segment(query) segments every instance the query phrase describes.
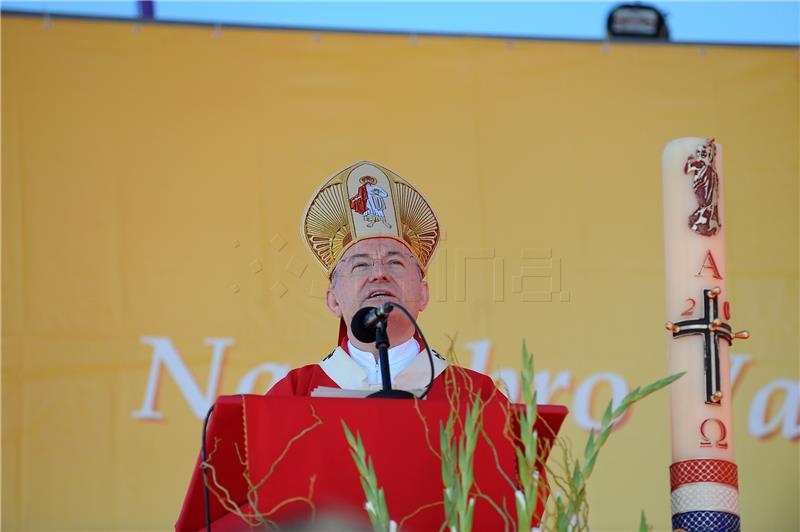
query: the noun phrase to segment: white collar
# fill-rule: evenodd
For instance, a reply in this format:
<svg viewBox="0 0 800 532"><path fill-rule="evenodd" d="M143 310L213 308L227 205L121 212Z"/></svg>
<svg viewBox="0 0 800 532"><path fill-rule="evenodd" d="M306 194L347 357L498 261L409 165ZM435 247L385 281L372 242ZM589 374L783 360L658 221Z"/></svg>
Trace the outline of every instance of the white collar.
<svg viewBox="0 0 800 532"><path fill-rule="evenodd" d="M331 355L327 357L319 364L321 368L335 383L339 388L346 389L377 390L381 389L381 385L368 383L367 375L362 367L340 347L337 347ZM423 389L429 383L430 375L430 363L426 352L421 352L415 356L405 369L397 373L393 383L394 388L410 391ZM433 359L434 369L434 376L438 377L447 366L447 362L434 355ZM374 357L370 353L371 360L374 368Z"/></svg>
<svg viewBox="0 0 800 532"><path fill-rule="evenodd" d="M395 346L389 348L388 353L389 361L390 365L400 363L406 359L413 359L420 351L420 347L415 338L411 337L406 341L399 345ZM348 350L350 355L361 365L374 365L376 360L374 355L370 352L361 350L353 345L348 338Z"/></svg>
<svg viewBox="0 0 800 532"><path fill-rule="evenodd" d="M420 351L420 346L413 337L397 346L390 347L388 351L389 367L393 383L396 376L406 368L410 364ZM351 357L364 371L370 384L377 384L381 382L380 371L380 366L377 359L371 352L363 351L356 347L348 339L348 349Z"/></svg>

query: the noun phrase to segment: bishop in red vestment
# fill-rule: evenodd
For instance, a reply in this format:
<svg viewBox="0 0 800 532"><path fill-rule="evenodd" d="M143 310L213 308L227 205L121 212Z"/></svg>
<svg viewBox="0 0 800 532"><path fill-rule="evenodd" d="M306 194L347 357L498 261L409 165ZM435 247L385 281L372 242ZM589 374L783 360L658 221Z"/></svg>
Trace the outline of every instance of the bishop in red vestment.
<svg viewBox="0 0 800 532"><path fill-rule="evenodd" d="M440 233L438 221L428 203L413 185L389 170L370 162L362 161L342 170L326 181L311 200L303 218L303 232L309 248L329 275L330 286L326 294L326 306L340 321L340 334L337 348L322 361L293 370L267 392L270 396L307 396L322 388L373 391L381 390L380 367L376 345L357 340L350 329L353 316L363 307L378 307L387 302L401 304L416 319L429 303L429 290L425 274L439 240ZM390 342L389 361L393 388L409 391L420 397L431 382L430 360L412 322L401 311L390 314L387 330ZM433 355L434 379L426 398L446 399L448 386L453 384L486 400L498 393L491 378L472 370L450 365L440 355ZM393 222L382 226L366 224L358 214L361 206L358 201L365 179L389 192L384 200L386 217Z"/></svg>

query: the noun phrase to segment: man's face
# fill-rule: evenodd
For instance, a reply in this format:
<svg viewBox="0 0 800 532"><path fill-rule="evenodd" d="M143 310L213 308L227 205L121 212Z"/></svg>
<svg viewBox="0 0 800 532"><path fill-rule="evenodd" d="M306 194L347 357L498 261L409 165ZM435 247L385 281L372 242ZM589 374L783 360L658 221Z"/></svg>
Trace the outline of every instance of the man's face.
<svg viewBox="0 0 800 532"><path fill-rule="evenodd" d="M336 316L344 319L349 331L352 315L365 306L376 307L386 302L395 302L404 306L415 318L427 306L429 295L427 283L423 279L415 258L405 246L396 240L388 238L370 238L357 243L347 250L337 265L332 277L332 285L327 294L327 303L329 308ZM388 331L390 339L394 345L402 339L413 335L413 325L398 311L391 315Z"/></svg>
<svg viewBox="0 0 800 532"><path fill-rule="evenodd" d="M703 146L697 150L697 156L699 160L706 162L710 161L711 157L711 151L705 146Z"/></svg>

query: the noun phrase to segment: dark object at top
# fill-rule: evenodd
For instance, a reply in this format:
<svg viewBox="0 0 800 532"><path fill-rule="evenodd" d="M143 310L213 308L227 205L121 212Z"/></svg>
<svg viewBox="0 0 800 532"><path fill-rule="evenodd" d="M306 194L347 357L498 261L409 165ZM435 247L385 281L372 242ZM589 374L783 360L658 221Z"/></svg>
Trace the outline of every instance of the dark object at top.
<svg viewBox="0 0 800 532"><path fill-rule="evenodd" d="M635 4L622 4L615 7L610 13L607 20L607 35L609 39L658 40L669 41L669 32L666 22L665 17L657 8L639 3Z"/></svg>
<svg viewBox="0 0 800 532"><path fill-rule="evenodd" d="M155 9L153 0L140 0L137 2L138 8L139 18L146 20L155 20Z"/></svg>

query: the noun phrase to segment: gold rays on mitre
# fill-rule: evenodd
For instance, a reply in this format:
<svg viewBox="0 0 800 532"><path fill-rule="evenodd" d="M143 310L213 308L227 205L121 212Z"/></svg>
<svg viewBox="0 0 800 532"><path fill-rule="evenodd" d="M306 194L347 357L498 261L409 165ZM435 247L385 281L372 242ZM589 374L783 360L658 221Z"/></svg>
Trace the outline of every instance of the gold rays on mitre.
<svg viewBox="0 0 800 532"><path fill-rule="evenodd" d="M438 221L430 206L421 194L410 185L405 183L396 182L393 183L396 196L399 215L403 225L403 238L411 247L424 269L426 268L438 244L440 233Z"/></svg>
<svg viewBox="0 0 800 532"><path fill-rule="evenodd" d="M304 234L307 242L312 252L326 270L332 269L351 237L348 220L349 216L346 210L344 187L343 183L335 183L321 189L309 206L304 221Z"/></svg>

